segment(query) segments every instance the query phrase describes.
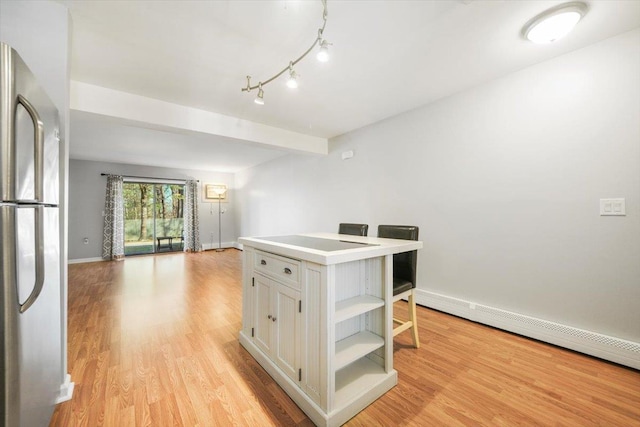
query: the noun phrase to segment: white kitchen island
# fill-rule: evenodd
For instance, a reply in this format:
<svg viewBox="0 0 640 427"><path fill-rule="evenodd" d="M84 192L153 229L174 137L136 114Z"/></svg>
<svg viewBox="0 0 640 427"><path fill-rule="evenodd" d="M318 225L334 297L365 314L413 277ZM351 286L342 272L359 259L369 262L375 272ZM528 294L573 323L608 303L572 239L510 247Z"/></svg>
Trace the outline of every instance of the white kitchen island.
<svg viewBox="0 0 640 427"><path fill-rule="evenodd" d="M239 238L244 250L243 277L243 322L239 341L308 416L318 426L340 426L397 384L397 373L393 368L392 280L393 254L422 248L422 242L324 233L301 235Z"/></svg>

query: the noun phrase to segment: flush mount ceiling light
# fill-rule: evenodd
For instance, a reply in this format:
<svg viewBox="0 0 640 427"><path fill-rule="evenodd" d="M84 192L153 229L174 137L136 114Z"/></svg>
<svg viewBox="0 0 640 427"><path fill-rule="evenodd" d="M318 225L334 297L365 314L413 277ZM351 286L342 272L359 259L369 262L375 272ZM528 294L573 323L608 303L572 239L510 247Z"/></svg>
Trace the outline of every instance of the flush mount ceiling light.
<svg viewBox="0 0 640 427"><path fill-rule="evenodd" d="M254 101L257 104L264 105L264 92L262 87L266 85L288 71L289 75L286 83L288 87L294 89L298 87L298 75L294 69L294 66L305 57L318 45L321 46L316 58L321 62L328 62L329 56L328 47L332 44L323 38L323 34L327 20L327 0L321 0L323 7L323 16L322 14L323 23L322 27L318 29L318 34L311 47L295 60L289 62L289 65L272 77L260 82L256 85L251 86L251 76L247 76L247 86L240 89L244 92L250 92L255 89L258 89L258 94Z"/></svg>
<svg viewBox="0 0 640 427"><path fill-rule="evenodd" d="M578 22L586 13L588 8L586 4L581 2L571 2L556 6L543 12L532 19L523 27L522 33L525 38L535 43L550 43L563 37L571 31Z"/></svg>

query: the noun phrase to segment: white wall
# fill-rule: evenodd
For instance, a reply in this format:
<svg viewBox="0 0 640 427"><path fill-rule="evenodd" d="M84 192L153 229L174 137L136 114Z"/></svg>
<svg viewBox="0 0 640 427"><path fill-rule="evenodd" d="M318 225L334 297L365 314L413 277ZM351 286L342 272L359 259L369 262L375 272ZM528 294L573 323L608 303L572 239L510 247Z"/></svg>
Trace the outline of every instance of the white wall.
<svg viewBox="0 0 640 427"><path fill-rule="evenodd" d="M0 1L0 40L14 48L36 76L52 100L58 108L62 123L66 123L69 109L69 29L70 21L67 8L61 4L51 1L35 1Z"/></svg>
<svg viewBox="0 0 640 427"><path fill-rule="evenodd" d="M418 224L424 245L418 260L418 287L424 291L474 302L631 341L640 342L640 30L635 30L515 73L429 105L332 139L329 157L318 158L292 154L240 173L235 177L238 194L238 235L263 235L315 231L337 231L338 222L367 222L372 236L376 234L377 224ZM627 217L599 217L599 198L626 197ZM343 162L339 155L352 148L355 158Z"/></svg>
<svg viewBox="0 0 640 427"><path fill-rule="evenodd" d="M101 173L180 179L198 179L200 187L206 183L215 183L226 184L228 188L227 201L221 204L221 208L227 211L222 216L222 247L230 247L237 239L235 229L234 174L191 170L154 167L78 160L71 159L70 164L70 177L69 182L70 197L69 260L84 260L102 257L103 210L105 201L106 179ZM218 247L218 204L202 202L202 188L199 188L199 218L201 242L205 249ZM85 237L89 239L89 244L82 243Z"/></svg>

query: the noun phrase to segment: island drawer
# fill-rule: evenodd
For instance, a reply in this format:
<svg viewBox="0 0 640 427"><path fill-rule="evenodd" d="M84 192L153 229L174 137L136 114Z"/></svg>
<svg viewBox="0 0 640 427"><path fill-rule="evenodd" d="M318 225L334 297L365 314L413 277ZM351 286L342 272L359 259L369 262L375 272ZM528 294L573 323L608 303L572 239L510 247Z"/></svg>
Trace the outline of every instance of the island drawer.
<svg viewBox="0 0 640 427"><path fill-rule="evenodd" d="M299 289L300 287L300 261L261 251L256 251L254 259L254 270L262 273L284 283Z"/></svg>

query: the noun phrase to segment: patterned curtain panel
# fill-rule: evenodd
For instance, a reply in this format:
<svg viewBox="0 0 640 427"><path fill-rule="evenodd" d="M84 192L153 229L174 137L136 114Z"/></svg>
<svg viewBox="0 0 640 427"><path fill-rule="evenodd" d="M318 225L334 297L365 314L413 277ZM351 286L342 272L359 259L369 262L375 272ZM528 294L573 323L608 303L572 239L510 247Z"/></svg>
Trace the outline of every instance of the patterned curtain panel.
<svg viewBox="0 0 640 427"><path fill-rule="evenodd" d="M124 212L123 189L123 176L107 175L103 237L103 251L102 258L108 260L124 260Z"/></svg>
<svg viewBox="0 0 640 427"><path fill-rule="evenodd" d="M197 252L201 251L201 244L199 231L198 208L198 190L197 181L193 180L186 181L185 190L184 227L184 251L189 252Z"/></svg>

